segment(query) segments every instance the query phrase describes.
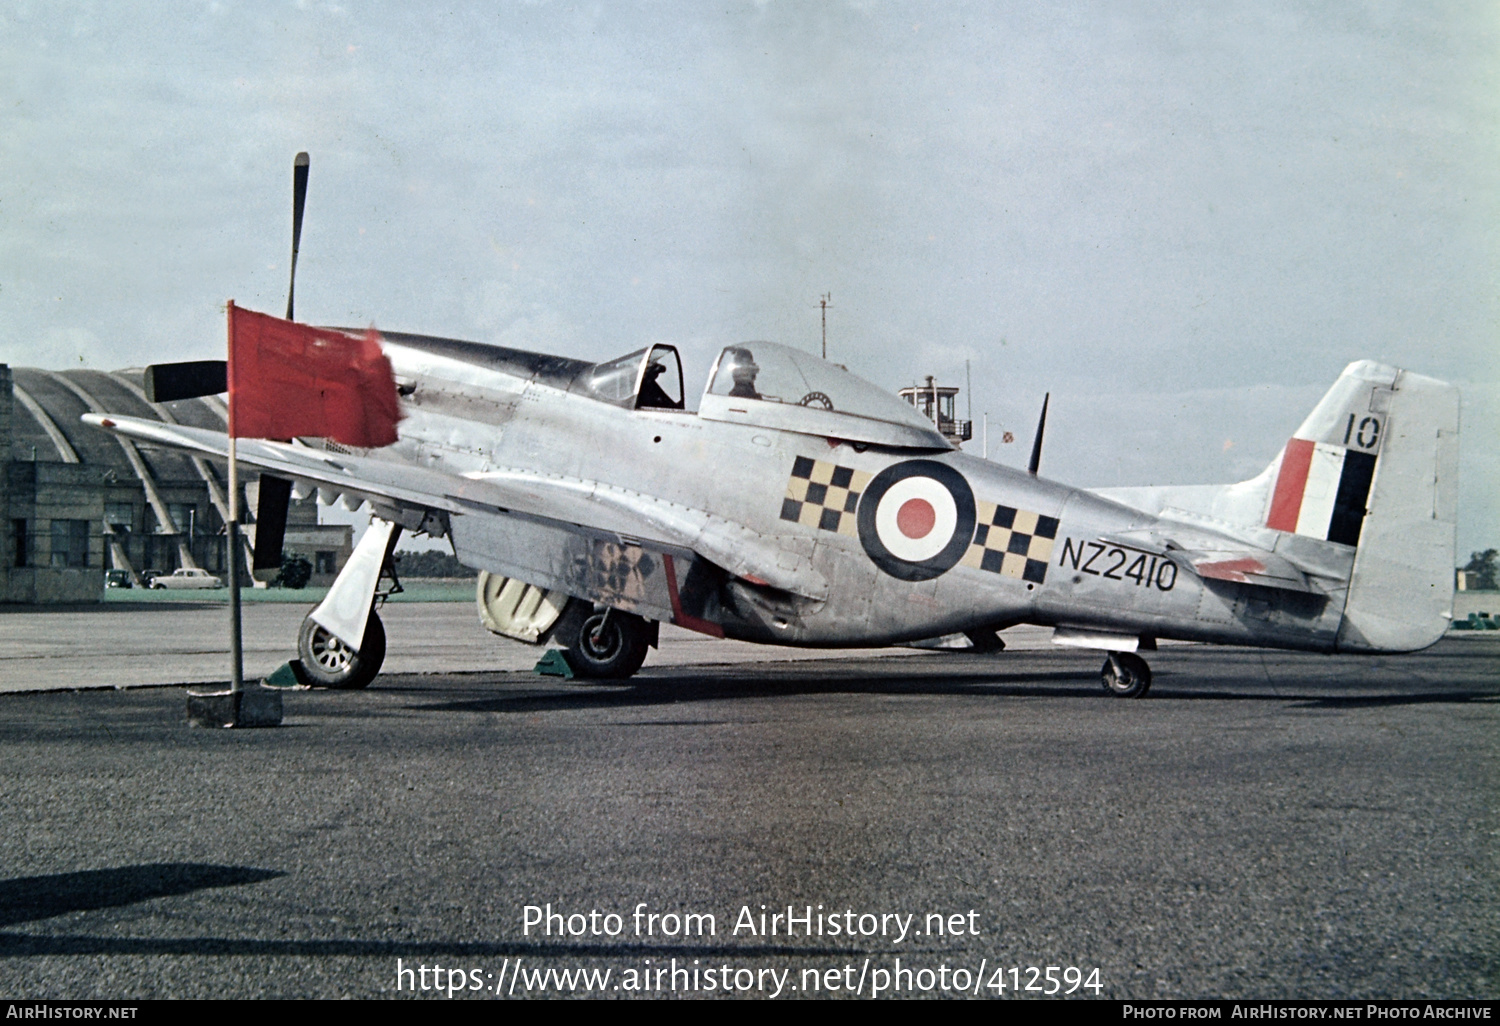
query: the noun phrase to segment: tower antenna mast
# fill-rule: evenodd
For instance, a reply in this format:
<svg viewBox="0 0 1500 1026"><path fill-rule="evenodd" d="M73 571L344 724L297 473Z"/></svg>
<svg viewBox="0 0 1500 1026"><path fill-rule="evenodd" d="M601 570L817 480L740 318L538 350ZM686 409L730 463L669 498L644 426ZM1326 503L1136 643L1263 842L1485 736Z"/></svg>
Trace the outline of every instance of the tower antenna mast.
<svg viewBox="0 0 1500 1026"><path fill-rule="evenodd" d="M827 356L827 336L826 311L831 301L831 292L823 294L820 298L820 303L822 322L822 358L826 360Z"/></svg>

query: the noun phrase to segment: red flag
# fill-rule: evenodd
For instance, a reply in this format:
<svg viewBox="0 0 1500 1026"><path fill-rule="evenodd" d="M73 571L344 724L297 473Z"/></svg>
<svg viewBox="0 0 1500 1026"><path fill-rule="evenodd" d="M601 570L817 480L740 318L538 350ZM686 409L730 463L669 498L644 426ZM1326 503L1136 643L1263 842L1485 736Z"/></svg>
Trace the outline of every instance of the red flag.
<svg viewBox="0 0 1500 1026"><path fill-rule="evenodd" d="M325 437L349 446L378 447L395 443L399 408L391 364L380 348L378 335L372 328L363 338L316 328L239 308L231 302L228 307L228 381L231 436L284 439L299 436Z"/></svg>

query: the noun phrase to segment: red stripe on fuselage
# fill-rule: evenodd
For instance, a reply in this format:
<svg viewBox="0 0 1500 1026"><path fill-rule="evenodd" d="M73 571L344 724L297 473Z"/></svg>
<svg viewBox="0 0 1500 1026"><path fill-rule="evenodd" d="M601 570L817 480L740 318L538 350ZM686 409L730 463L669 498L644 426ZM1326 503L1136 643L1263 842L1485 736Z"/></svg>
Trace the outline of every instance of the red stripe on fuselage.
<svg viewBox="0 0 1500 1026"><path fill-rule="evenodd" d="M1295 532L1315 446L1314 442L1296 438L1289 440L1285 448L1266 524L1269 528L1289 532Z"/></svg>

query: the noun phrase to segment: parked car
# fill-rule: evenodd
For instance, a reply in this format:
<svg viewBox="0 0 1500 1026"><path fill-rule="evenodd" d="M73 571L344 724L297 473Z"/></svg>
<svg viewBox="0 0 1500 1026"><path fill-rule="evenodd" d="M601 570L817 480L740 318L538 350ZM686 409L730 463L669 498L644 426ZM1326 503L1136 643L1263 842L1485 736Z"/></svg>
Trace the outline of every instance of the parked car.
<svg viewBox="0 0 1500 1026"><path fill-rule="evenodd" d="M133 587L128 571L121 569L108 569L106 573L106 588L129 589Z"/></svg>
<svg viewBox="0 0 1500 1026"><path fill-rule="evenodd" d="M145 569L140 572L139 577L143 587L149 588L153 580L157 577L163 575L163 571L156 569Z"/></svg>
<svg viewBox="0 0 1500 1026"><path fill-rule="evenodd" d="M199 568L180 568L167 575L154 576L149 586L152 589L215 589L224 587L223 580Z"/></svg>

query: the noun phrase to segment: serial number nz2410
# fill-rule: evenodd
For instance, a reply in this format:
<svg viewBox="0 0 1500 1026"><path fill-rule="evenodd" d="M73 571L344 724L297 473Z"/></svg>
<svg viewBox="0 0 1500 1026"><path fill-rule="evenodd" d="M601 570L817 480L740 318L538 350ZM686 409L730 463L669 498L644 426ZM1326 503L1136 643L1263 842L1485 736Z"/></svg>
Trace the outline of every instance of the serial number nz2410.
<svg viewBox="0 0 1500 1026"><path fill-rule="evenodd" d="M1127 546L1096 541L1076 541L1065 537L1058 563L1059 567L1067 567L1077 571L1139 587L1153 587L1162 592L1170 591L1175 585L1179 571L1176 563L1167 558Z"/></svg>

